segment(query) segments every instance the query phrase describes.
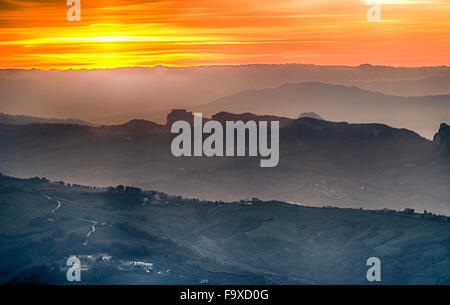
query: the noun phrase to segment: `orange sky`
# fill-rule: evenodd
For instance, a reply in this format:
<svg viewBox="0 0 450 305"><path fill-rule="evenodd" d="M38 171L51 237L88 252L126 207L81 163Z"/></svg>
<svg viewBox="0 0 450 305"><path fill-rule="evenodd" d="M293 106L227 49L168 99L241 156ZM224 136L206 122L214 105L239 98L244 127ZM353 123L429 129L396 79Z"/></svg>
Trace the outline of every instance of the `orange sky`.
<svg viewBox="0 0 450 305"><path fill-rule="evenodd" d="M450 0L381 0L382 21L378 22L367 22L366 15L369 6L362 0L128 0L81 0L81 22L68 22L66 18L66 0L0 0L0 68L109 68L127 66L151 66L160 64L174 66L223 64L274 63L302 63L344 65L357 65L363 63L403 66L438 65L450 65Z"/></svg>

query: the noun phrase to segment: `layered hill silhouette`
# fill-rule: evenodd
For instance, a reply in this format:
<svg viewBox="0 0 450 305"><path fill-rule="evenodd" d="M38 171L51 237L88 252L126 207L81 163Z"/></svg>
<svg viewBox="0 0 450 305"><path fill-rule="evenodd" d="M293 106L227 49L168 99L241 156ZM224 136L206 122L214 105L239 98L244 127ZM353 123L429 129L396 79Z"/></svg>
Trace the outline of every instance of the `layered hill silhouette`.
<svg viewBox="0 0 450 305"><path fill-rule="evenodd" d="M73 119L67 119L47 118L30 116L20 115L13 115L2 113L0 113L0 124L25 125L35 123L43 123L66 124L88 125L90 124L81 120Z"/></svg>
<svg viewBox="0 0 450 305"><path fill-rule="evenodd" d="M356 123L369 123L374 122L387 124L394 127L411 129L423 136L431 139L441 123L450 121L450 95L415 97L400 97L364 90L359 88L315 82L308 82L304 83L290 83L274 88L258 90L247 90L219 99L212 103L192 109L210 115L220 111L227 111L237 113L250 112L262 115L269 114L294 118L298 114L304 112L317 112L332 121L344 121Z"/></svg>
<svg viewBox="0 0 450 305"><path fill-rule="evenodd" d="M97 124L120 124L133 119L145 119L163 123L168 109L177 108L189 108L210 103L220 98L246 90L259 90L278 87L288 83L315 82L358 87L389 95L400 96L450 95L450 67L426 67L408 68L370 65L350 66L322 66L298 64L285 65L246 65L238 66L174 67L125 68L115 69L50 71L12 69L0 70L0 112L25 114L32 116L65 118L72 117ZM301 110L296 108L294 114L314 111L326 116L317 109ZM277 100L266 114L277 114ZM348 117L342 120L351 121L360 119L352 116L352 112L347 110ZM236 112L231 109L214 109L215 113L224 110ZM408 112L408 108L403 108L397 114ZM391 108L385 109L386 113L392 112Z"/></svg>
<svg viewBox="0 0 450 305"><path fill-rule="evenodd" d="M170 149L171 138L170 125L162 125L142 120L134 120L122 125L93 127L87 126L54 124L0 125L0 171L5 174L23 177L43 176L72 183L102 186L124 184L202 199L225 200L236 200L255 197L266 200L280 200L317 206L363 207L377 209L385 208L425 210L450 215L450 183L448 153L441 147L447 147L448 138L444 124L434 142L424 139L414 132L378 124L359 124L339 123L308 118L291 119L286 117L260 116L251 113L239 114L222 112L212 116L216 120L267 120L276 119L280 121L280 162L277 168L259 168L259 158L243 157L229 158L217 157L177 158L172 155ZM189 118L192 114L186 111L178 110L168 115L169 121Z"/></svg>

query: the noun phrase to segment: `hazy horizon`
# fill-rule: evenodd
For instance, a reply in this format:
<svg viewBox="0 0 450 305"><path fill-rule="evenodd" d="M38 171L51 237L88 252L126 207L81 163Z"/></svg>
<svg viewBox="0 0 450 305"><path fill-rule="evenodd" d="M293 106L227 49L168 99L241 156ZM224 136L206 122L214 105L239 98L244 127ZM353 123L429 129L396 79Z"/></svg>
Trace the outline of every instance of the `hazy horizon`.
<svg viewBox="0 0 450 305"><path fill-rule="evenodd" d="M35 70L42 71L83 71L110 70L133 69L171 68L175 69L192 68L226 67L264 66L282 66L291 65L308 66L331 67L345 67L354 68L362 66L383 67L402 69L431 68L450 68L450 64L418 65L410 64L412 65L398 65L376 64L368 62L363 62L352 64L321 64L302 62L291 62L271 63L267 62L251 63L247 63L234 64L215 64L183 65L157 64L148 66L146 65L134 65L126 66L128 65L114 67L92 68L82 68L73 67L67 68L46 68L40 67L18 68L0 68L0 71L10 70L27 71L31 71Z"/></svg>
<svg viewBox="0 0 450 305"><path fill-rule="evenodd" d="M316 112L327 120L360 123L384 123L399 128L409 128L430 139L442 122L449 122L450 118L444 114L450 112L450 67L440 67L402 68L364 64L357 66L331 66L296 64L252 64L254 65L186 67L151 67L84 70L0 70L0 89L2 93L0 107L0 113L62 119L75 119L94 124L120 124L133 119L144 119L164 124L166 115L171 109L180 108L196 111L204 111L207 116L223 110L238 113L247 112L293 117L305 112ZM329 93L325 99L323 90L306 87L297 92L276 94L272 97L260 96L266 102L266 107L255 107L258 101L241 100L239 107L234 106L233 97L259 90L275 90L287 84L300 84L312 82L330 84L322 87ZM408 105L418 104L423 105L413 111ZM356 113L350 99L360 108ZM376 108L365 108L360 107L371 104ZM222 100L230 100L225 105ZM285 100L284 107L279 103ZM368 101L371 96L376 100Z"/></svg>

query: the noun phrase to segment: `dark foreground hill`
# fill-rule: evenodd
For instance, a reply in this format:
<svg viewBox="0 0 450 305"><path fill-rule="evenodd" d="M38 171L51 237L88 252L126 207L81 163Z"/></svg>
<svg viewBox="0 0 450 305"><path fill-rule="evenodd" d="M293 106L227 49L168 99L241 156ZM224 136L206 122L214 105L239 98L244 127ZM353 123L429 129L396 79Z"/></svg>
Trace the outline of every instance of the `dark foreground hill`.
<svg viewBox="0 0 450 305"><path fill-rule="evenodd" d="M38 178L24 180L0 176L0 283L66 284L67 258L74 255L80 258L82 266L81 277L82 283L101 284L366 284L367 259L374 256L381 259L382 284L450 284L450 218L428 214L417 214L408 210L404 212L303 207L274 201L264 202L256 200L231 203L199 201L170 196L156 191L142 191L136 188L122 187L103 189L49 182Z"/></svg>

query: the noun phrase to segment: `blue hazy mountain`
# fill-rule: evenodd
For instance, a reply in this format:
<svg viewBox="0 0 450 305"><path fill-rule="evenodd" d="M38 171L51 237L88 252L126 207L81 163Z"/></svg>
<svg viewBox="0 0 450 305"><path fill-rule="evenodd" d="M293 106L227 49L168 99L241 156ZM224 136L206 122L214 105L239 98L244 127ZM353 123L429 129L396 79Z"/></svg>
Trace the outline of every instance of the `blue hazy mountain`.
<svg viewBox="0 0 450 305"><path fill-rule="evenodd" d="M416 132L425 137L431 139L442 122L450 122L450 95L423 96L405 97L382 94L382 93L364 90L353 86L334 85L320 82L307 82L284 84L278 87L254 90L246 90L218 99L211 103L191 109L210 115L220 111L226 111L236 113L250 112L261 115L269 114L294 118L300 113L309 112L316 112L332 121L345 121L353 123L382 123L399 128L407 128Z"/></svg>
<svg viewBox="0 0 450 305"><path fill-rule="evenodd" d="M189 108L210 103L225 96L229 96L245 90L259 90L278 87L289 83L316 82L357 87L394 96L417 96L450 95L450 68L445 66L437 67L419 67L411 68L367 65L353 66L323 66L299 64L269 65L256 65L188 67L168 67L160 66L144 68L129 68L61 71L55 70L44 71L40 70L0 69L0 112L60 118L73 117L97 124L120 124L135 118L164 122L167 109L178 108ZM306 112L315 111L331 120L336 120L315 109L309 110L292 109L294 115ZM263 114L287 115L275 112L278 106L274 102L272 110ZM352 121L360 119L348 112L349 116L341 120ZM223 110L237 112L230 109L215 109L214 113ZM428 132L434 132L438 125ZM382 121L370 121L391 124ZM392 111L385 108L386 113ZM402 107L402 112L408 111Z"/></svg>
<svg viewBox="0 0 450 305"><path fill-rule="evenodd" d="M280 164L274 168L259 168L259 158L205 158L177 158L172 155L170 149L171 142L170 125L161 125L143 120L134 120L122 125L93 127L75 125L35 124L22 126L0 125L0 171L5 174L22 177L44 176L54 180L62 180L72 183L101 186L125 184L148 189L152 188L169 193L204 199L232 201L247 198L258 197L264 200L280 200L317 206L330 205L344 207L380 209L384 208L425 210L450 215L450 183L448 158L438 143L423 138L411 131L378 124L354 124L326 121L309 118L292 119L280 117L221 112L212 117L217 120L280 120ZM185 119L188 112L178 111L169 115L169 120Z"/></svg>

